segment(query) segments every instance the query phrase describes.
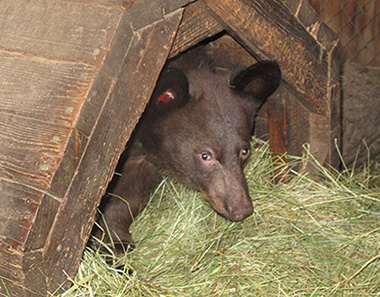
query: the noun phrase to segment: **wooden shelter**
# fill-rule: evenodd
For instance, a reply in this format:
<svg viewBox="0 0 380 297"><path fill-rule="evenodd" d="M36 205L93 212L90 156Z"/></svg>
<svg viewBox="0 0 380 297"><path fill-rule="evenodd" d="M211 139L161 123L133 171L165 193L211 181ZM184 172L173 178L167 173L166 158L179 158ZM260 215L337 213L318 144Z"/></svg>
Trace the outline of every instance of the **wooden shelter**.
<svg viewBox="0 0 380 297"><path fill-rule="evenodd" d="M300 154L302 144L307 143L320 161L336 165L338 161L335 151L334 139L340 139L338 65L337 54L339 46L336 36L321 22L306 0L161 0L32 0L13 0L0 3L0 206L0 293L9 296L42 296L54 293L69 286L68 277L74 277L95 219L96 209L116 166L118 159L149 99L161 70L167 59L224 30L256 58L278 60L284 76L282 86L269 101L269 136L273 151Z"/></svg>

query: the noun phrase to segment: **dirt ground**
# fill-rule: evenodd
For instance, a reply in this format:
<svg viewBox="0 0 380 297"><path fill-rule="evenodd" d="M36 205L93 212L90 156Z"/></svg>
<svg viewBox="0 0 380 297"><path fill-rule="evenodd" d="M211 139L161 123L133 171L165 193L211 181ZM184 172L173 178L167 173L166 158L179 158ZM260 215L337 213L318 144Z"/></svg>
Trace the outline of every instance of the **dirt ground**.
<svg viewBox="0 0 380 297"><path fill-rule="evenodd" d="M363 68L351 63L345 63L342 75L342 151L345 162L348 165L368 163L369 159L378 163L380 160L380 69L373 69Z"/></svg>

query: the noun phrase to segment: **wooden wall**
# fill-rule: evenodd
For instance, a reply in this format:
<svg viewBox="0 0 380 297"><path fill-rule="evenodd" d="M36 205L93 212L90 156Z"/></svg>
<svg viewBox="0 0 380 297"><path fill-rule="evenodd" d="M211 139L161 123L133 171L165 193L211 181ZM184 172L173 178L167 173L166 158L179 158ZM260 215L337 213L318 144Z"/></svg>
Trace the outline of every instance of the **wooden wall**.
<svg viewBox="0 0 380 297"><path fill-rule="evenodd" d="M41 1L14 0L0 3L1 26L0 51L0 188L1 194L0 223L0 291L13 296L38 296L43 292L54 292L59 285L64 283L68 275L74 275L93 224L96 208L112 174L118 158L150 95L160 71L165 62L182 16L182 8L168 2L167 6L146 1L131 5L125 1Z"/></svg>

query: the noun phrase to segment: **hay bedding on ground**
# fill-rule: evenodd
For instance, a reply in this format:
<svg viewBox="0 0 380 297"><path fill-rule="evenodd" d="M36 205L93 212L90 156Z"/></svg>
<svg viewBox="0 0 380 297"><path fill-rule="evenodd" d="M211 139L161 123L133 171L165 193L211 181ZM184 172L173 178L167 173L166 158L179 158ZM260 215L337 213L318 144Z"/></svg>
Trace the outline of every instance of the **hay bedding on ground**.
<svg viewBox="0 0 380 297"><path fill-rule="evenodd" d="M133 235L138 244L136 250L115 261L126 264L126 268L122 270L106 266L102 253L90 249L86 250L78 273L71 288L62 296L380 296L380 171L378 167L379 135L380 81L378 77L351 64L346 64L344 68L343 85L343 155L347 165L354 166L364 163L359 169L345 169L341 172L321 167L306 150L303 158L291 158L289 165L282 164L280 170L290 169L292 177L288 183L274 184L274 166L273 166L267 144L259 141L246 170L250 191L256 208L254 214L242 222L231 223L218 216L202 198L201 194L190 190L170 180L164 181L153 196L151 203L133 225ZM304 168L308 162L316 167L318 174L305 173L294 169L296 164ZM370 167L367 163L369 157L374 161Z"/></svg>
<svg viewBox="0 0 380 297"><path fill-rule="evenodd" d="M255 206L254 214L242 222L234 223L227 221L215 213L197 192L192 191L170 180L164 181L154 194L150 204L133 225L133 235L138 244L136 249L117 261L127 264L124 270L108 267L99 251L86 250L78 273L71 288L62 296L380 296L380 206L379 171L366 166L361 170L339 172L321 167L306 150L304 157L291 159L289 164L280 166L281 170L290 169L292 176L288 183L274 184L274 170L267 144L260 142L259 146L255 149L246 170L250 190ZM297 171L293 169L296 163L302 168L308 162L317 168L319 174L302 173L302 169ZM132 274L127 273L129 269L133 270Z"/></svg>

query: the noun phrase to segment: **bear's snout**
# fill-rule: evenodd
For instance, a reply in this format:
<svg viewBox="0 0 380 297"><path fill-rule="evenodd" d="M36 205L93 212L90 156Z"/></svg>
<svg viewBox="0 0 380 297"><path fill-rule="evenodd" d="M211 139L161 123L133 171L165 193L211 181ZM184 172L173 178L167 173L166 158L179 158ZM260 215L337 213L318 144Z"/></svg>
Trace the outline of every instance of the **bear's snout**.
<svg viewBox="0 0 380 297"><path fill-rule="evenodd" d="M228 211L229 215L226 218L232 221L239 221L243 220L247 217L253 213L253 207L252 202L250 200L241 205L237 205L239 206L235 208L230 208Z"/></svg>
<svg viewBox="0 0 380 297"><path fill-rule="evenodd" d="M253 213L253 206L251 200L249 196L239 197L235 196L230 198L228 198L221 196L212 196L205 194L206 198L210 203L211 207L218 213L228 220L236 222L244 219Z"/></svg>
<svg viewBox="0 0 380 297"><path fill-rule="evenodd" d="M231 221L241 221L253 213L253 207L251 199L249 195L246 181L243 172L232 170L223 170L223 176L217 175L211 184L209 184L207 189L203 189L206 198L214 210L227 219Z"/></svg>

